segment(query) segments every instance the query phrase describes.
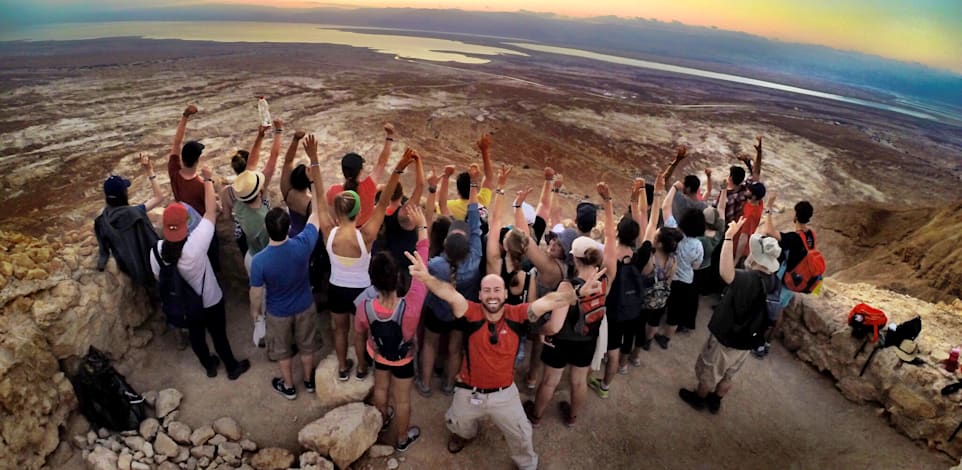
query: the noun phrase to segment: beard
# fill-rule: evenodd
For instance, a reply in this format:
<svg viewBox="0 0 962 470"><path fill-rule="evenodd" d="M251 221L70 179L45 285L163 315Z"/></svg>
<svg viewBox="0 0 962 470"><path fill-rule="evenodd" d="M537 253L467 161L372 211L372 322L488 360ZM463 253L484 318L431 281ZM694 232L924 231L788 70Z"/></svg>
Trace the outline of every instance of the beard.
<svg viewBox="0 0 962 470"><path fill-rule="evenodd" d="M497 300L496 306L493 306L486 301L481 303L484 309L489 313L494 314L500 312L504 304L504 300Z"/></svg>

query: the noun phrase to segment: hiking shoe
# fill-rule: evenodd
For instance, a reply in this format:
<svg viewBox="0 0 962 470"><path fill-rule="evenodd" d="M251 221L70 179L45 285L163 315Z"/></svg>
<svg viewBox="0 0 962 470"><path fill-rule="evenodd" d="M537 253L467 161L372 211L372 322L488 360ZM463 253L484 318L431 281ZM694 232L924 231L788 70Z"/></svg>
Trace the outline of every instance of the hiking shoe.
<svg viewBox="0 0 962 470"><path fill-rule="evenodd" d="M535 415L535 403L531 400L526 400L523 404L523 408L526 416L532 426L536 428L539 427L541 418L536 416Z"/></svg>
<svg viewBox="0 0 962 470"><path fill-rule="evenodd" d="M423 383L420 378L416 378L414 381L415 388L422 397L429 398L432 396L432 391L429 385Z"/></svg>
<svg viewBox="0 0 962 470"><path fill-rule="evenodd" d="M338 380L343 382L349 380L350 376L350 373L354 366L354 362L353 359L347 359L347 367L343 370L338 370Z"/></svg>
<svg viewBox="0 0 962 470"><path fill-rule="evenodd" d="M628 375L629 371L628 365L623 365L618 368L617 373L621 375ZM640 365L640 360L639 358L638 365L639 367Z"/></svg>
<svg viewBox="0 0 962 470"><path fill-rule="evenodd" d="M217 371L220 361L218 357L212 354L209 358L205 367L208 378L213 378L217 376Z"/></svg>
<svg viewBox="0 0 962 470"><path fill-rule="evenodd" d="M708 410L713 414L717 414L720 408L722 397L713 392L706 396L704 401L707 406Z"/></svg>
<svg viewBox="0 0 962 470"><path fill-rule="evenodd" d="M416 426L412 426L407 432L405 440L401 442L398 442L395 446L395 450L402 453L407 451L410 446L420 437L421 433L420 428Z"/></svg>
<svg viewBox="0 0 962 470"><path fill-rule="evenodd" d="M287 399L292 400L296 399L296 390L293 386L289 388L286 387L282 378L278 377L272 379L272 385L273 389Z"/></svg>
<svg viewBox="0 0 962 470"><path fill-rule="evenodd" d="M180 351L185 350L189 345L189 334L187 329L181 328L177 330L177 350Z"/></svg>
<svg viewBox="0 0 962 470"><path fill-rule="evenodd" d="M609 396L609 390L603 386L605 385L601 381L594 377L589 377L587 385L591 389L602 399L607 399Z"/></svg>
<svg viewBox="0 0 962 470"><path fill-rule="evenodd" d="M228 371L228 376L229 380L235 380L238 378L250 369L250 363L248 359L243 359L237 363L233 369Z"/></svg>
<svg viewBox="0 0 962 470"><path fill-rule="evenodd" d="M670 340L671 339L667 337L662 335L655 335L654 340L663 350L667 350Z"/></svg>
<svg viewBox="0 0 962 470"><path fill-rule="evenodd" d="M564 425L569 428L574 426L576 423L576 416L571 415L572 411L570 403L566 401L559 402L559 408L562 414Z"/></svg>
<svg viewBox="0 0 962 470"><path fill-rule="evenodd" d="M641 346L642 349L646 351L650 351L652 340L648 340L644 341ZM640 359L638 359L638 365L640 365Z"/></svg>
<svg viewBox="0 0 962 470"><path fill-rule="evenodd" d="M758 359L762 359L767 356L770 350L770 343L766 343L751 351L752 355Z"/></svg>
<svg viewBox="0 0 962 470"><path fill-rule="evenodd" d="M697 395L697 393L693 391L683 388L679 390L678 394L680 398L693 408L697 410L702 410L705 406L705 399Z"/></svg>
<svg viewBox="0 0 962 470"><path fill-rule="evenodd" d="M448 384L441 386L441 392L446 396L453 396L455 389L455 388L454 384L446 385Z"/></svg>

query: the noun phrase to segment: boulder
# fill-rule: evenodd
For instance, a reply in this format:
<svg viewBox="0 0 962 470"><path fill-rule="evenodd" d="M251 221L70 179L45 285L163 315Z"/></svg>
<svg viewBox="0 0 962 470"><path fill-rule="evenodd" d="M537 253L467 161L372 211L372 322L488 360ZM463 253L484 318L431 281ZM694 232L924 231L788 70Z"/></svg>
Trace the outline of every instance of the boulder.
<svg viewBox="0 0 962 470"><path fill-rule="evenodd" d="M370 393L373 388L373 379L372 375L361 381L352 379L342 382L337 380L337 362L336 355L332 352L320 361L315 371L315 377L316 393L320 407L325 408L332 408L351 403L363 401ZM357 364L354 348L349 348L348 357L353 358Z"/></svg>
<svg viewBox="0 0 962 470"><path fill-rule="evenodd" d="M182 393L175 389L162 389L158 394L155 405L155 413L158 419L164 418L170 413L178 408L183 397Z"/></svg>
<svg viewBox="0 0 962 470"><path fill-rule="evenodd" d="M261 450L251 459L250 464L257 470L285 470L292 466L295 460L294 455L286 449L278 448L266 448Z"/></svg>
<svg viewBox="0 0 962 470"><path fill-rule="evenodd" d="M176 442L180 444L190 444L191 430L186 424L178 421L173 421L167 428L167 434Z"/></svg>
<svg viewBox="0 0 962 470"><path fill-rule="evenodd" d="M378 444L373 446L367 451L367 455L372 458L376 458L385 457L393 454L395 451L394 447L388 445L384 445Z"/></svg>
<svg viewBox="0 0 962 470"><path fill-rule="evenodd" d="M360 403L353 403L333 409L319 419L305 426L298 434L298 441L303 447L317 452L323 456L329 456L339 468L346 468L365 453L375 442L382 424L381 414L374 407Z"/></svg>
<svg viewBox="0 0 962 470"><path fill-rule="evenodd" d="M152 440L155 436L160 427L160 424L158 420L154 418L147 418L140 423L139 429L139 433L143 438L148 440Z"/></svg>
<svg viewBox="0 0 962 470"><path fill-rule="evenodd" d="M213 430L218 434L220 434L232 441L239 441L242 437L242 432L240 427L234 419L229 417L221 417L214 421L213 426Z"/></svg>
<svg viewBox="0 0 962 470"><path fill-rule="evenodd" d="M98 445L87 455L85 459L88 469L93 470L116 470L118 465L118 456L114 453L105 447Z"/></svg>
<svg viewBox="0 0 962 470"><path fill-rule="evenodd" d="M189 439L191 444L195 446L199 446L204 444L213 437L215 433L212 427L208 425L204 425L194 430L191 434Z"/></svg>
<svg viewBox="0 0 962 470"><path fill-rule="evenodd" d="M154 449L156 453L168 457L175 457L179 452L177 444L164 432L158 432L158 433L154 442Z"/></svg>

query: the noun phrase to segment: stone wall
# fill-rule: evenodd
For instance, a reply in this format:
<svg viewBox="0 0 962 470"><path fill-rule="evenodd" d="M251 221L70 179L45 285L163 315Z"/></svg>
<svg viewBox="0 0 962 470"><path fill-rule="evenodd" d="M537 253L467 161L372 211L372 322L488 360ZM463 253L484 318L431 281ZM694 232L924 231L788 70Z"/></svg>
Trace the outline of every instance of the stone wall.
<svg viewBox="0 0 962 470"><path fill-rule="evenodd" d="M19 469L39 469L61 441L61 429L77 403L72 386L62 372L58 361L73 356L83 356L90 344L119 359L131 347L143 346L152 337L149 330L137 331L152 311L145 290L133 286L112 260L103 273L94 269L98 246L90 226L58 235L55 240L39 239L12 232L0 231L0 322L0 461Z"/></svg>
<svg viewBox="0 0 962 470"><path fill-rule="evenodd" d="M962 375L947 372L940 364L953 344L959 344L962 333L962 302L957 301L951 305L927 303L907 296L876 289L867 285L828 282L822 296L797 295L786 311L782 332L784 345L801 359L823 372L830 373L843 395L853 402L873 404L880 407L879 414L903 434L957 458L962 457L962 433L953 440L948 442L949 436L962 420L962 391L944 398L940 393L941 387L962 380ZM922 316L923 328L918 340L925 365L917 366L901 363L892 347L879 350L863 375L858 375L874 346L871 342L856 356L862 341L852 337L847 322L849 310L861 301L885 311L890 322L900 323L917 315Z"/></svg>

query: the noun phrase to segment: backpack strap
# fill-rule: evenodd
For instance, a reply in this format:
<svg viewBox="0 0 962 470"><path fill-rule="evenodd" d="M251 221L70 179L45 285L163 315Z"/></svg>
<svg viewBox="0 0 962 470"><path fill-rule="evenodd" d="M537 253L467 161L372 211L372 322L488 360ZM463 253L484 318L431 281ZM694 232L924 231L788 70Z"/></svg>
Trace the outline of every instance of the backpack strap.
<svg viewBox="0 0 962 470"><path fill-rule="evenodd" d="M528 322L516 322L509 319L505 318L505 322L509 329L519 336L519 341L523 342L525 338L528 333Z"/></svg>
<svg viewBox="0 0 962 470"><path fill-rule="evenodd" d="M804 242L807 250L814 250L816 245L815 235L814 231L809 230L805 231L799 230L797 232Z"/></svg>
<svg viewBox="0 0 962 470"><path fill-rule="evenodd" d="M474 322L464 321L462 330L463 334L462 347L466 365L469 375L471 370L471 360L469 343L472 335L481 329L487 320L483 319Z"/></svg>

